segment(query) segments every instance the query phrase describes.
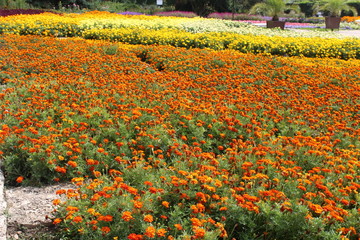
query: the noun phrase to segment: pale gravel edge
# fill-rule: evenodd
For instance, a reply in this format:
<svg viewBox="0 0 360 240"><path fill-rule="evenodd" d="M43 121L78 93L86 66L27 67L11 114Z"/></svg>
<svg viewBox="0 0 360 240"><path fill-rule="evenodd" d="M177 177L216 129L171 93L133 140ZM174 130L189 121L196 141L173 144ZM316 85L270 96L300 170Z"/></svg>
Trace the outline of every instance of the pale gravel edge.
<svg viewBox="0 0 360 240"><path fill-rule="evenodd" d="M7 230L7 222L6 211L7 205L4 194L4 184L5 180L2 172L0 169L0 240L6 240Z"/></svg>

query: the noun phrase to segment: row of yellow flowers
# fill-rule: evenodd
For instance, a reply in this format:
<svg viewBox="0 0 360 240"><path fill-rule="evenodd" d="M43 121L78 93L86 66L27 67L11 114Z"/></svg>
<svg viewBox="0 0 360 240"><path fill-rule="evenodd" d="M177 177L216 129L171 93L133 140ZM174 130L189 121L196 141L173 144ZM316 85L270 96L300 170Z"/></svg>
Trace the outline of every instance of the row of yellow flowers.
<svg viewBox="0 0 360 240"><path fill-rule="evenodd" d="M318 57L327 57L347 59L352 58L360 59L360 40L350 39L338 39L308 38L286 38L278 36L271 37L262 35L258 36L246 35L241 35L233 33L198 33L194 34L176 30L165 29L156 31L152 30L126 29L93 29L84 31L82 36L87 39L109 40L111 41L128 43L133 44L144 44L148 45L152 44L167 45L190 48L209 48L218 50L227 48L237 50L246 53L261 53L274 55L293 56Z"/></svg>
<svg viewBox="0 0 360 240"><path fill-rule="evenodd" d="M329 57L346 59L353 58L360 58L360 40L352 38L334 38L333 33L325 33L323 38L316 34L312 37L293 34L288 31L282 32L254 27L248 24L214 19L195 19L168 17L166 18L154 16L126 16L101 12L92 12L84 14L73 14L59 15L47 13L38 15L23 15L7 17L0 17L0 33L8 33L22 35L40 35L62 37L68 37L77 36L89 39L98 39L135 44L152 44L167 45L190 48L233 49L248 53L260 53L276 55L316 57Z"/></svg>
<svg viewBox="0 0 360 240"><path fill-rule="evenodd" d="M20 15L4 17L0 17L0 32L6 32L17 31L26 34L43 34L42 30L57 31L58 36L70 36L87 29L100 28L130 28L153 29L155 30L167 28L183 30L191 33L210 32L231 32L240 34L263 35L272 36L279 35L285 37L321 37L325 38L332 37L340 37L340 35L333 32L313 31L310 33L302 33L291 31L281 31L257 27L251 24L237 21L224 20L218 19L192 18L166 17L139 15L122 15L105 12L99 12L95 11L82 14L67 14L61 15L49 13L34 15Z"/></svg>

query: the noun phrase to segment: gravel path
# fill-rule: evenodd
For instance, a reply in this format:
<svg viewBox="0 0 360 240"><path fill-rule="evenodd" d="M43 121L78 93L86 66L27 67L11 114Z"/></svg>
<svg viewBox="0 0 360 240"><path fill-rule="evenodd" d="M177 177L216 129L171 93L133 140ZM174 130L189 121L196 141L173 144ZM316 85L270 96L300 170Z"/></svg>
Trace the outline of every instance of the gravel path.
<svg viewBox="0 0 360 240"><path fill-rule="evenodd" d="M338 33L344 36L349 37L360 38L360 30L335 30L334 32ZM312 30L298 29L293 29L294 31L301 32L307 32Z"/></svg>
<svg viewBox="0 0 360 240"><path fill-rule="evenodd" d="M40 231L48 226L52 226L51 220L48 218L53 216L54 207L52 203L53 199L61 198L54 193L60 189L68 189L73 188L74 185L70 184L56 184L56 185L41 187L23 187L9 188L5 189L5 196L7 203L7 239L29 239L29 235L36 235L36 231Z"/></svg>
<svg viewBox="0 0 360 240"><path fill-rule="evenodd" d="M4 195L4 177L0 169L0 240L6 240L6 234L7 230L6 223L6 210L7 206Z"/></svg>
<svg viewBox="0 0 360 240"><path fill-rule="evenodd" d="M344 36L349 37L360 38L360 30L337 30L333 31ZM308 32L312 30L298 29L290 29L297 32Z"/></svg>
<svg viewBox="0 0 360 240"><path fill-rule="evenodd" d="M339 33L345 36L351 37L360 38L360 30L339 30Z"/></svg>

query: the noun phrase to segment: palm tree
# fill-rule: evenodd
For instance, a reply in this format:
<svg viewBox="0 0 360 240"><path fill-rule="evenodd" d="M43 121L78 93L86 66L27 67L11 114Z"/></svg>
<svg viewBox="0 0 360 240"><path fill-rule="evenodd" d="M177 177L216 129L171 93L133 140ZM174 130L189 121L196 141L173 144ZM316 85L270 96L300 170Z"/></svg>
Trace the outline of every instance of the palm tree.
<svg viewBox="0 0 360 240"><path fill-rule="evenodd" d="M293 10L291 11L299 12L299 8L296 4L296 6L292 6L288 5L282 0L265 0L264 2L258 3L253 6L250 10L249 14L259 14L268 15L272 16L272 21L278 21L279 19L279 15L284 13L287 10Z"/></svg>
<svg viewBox="0 0 360 240"><path fill-rule="evenodd" d="M358 12L355 8L348 5L348 0L325 0L322 2L320 2L314 5L313 9L317 12L320 11L324 11L330 13L328 14L330 15L325 17L325 25L327 29L338 29L340 28L341 16L340 18L342 10L347 11L352 11L355 16L357 16Z"/></svg>
<svg viewBox="0 0 360 240"><path fill-rule="evenodd" d="M328 11L331 17L338 17L340 16L342 11L351 11L356 17L358 14L357 9L348 5L349 1L345 0L325 0L324 2L320 2L317 6L316 4L315 7L317 10L324 11Z"/></svg>

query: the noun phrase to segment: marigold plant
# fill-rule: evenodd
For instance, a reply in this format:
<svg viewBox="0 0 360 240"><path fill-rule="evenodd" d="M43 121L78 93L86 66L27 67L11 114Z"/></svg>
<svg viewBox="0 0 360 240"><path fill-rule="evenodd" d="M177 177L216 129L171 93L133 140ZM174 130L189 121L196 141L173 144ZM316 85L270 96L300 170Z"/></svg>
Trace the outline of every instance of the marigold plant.
<svg viewBox="0 0 360 240"><path fill-rule="evenodd" d="M72 181L74 189L59 189L56 193L64 200L54 200L55 215L53 221L59 231L54 234L60 239L342 239L358 239L360 212L359 198L360 116L359 60L348 61L331 58L280 57L242 53L234 50L189 49L166 46L130 45L80 39L60 39L48 37L8 35L1 35L0 74L3 86L0 96L0 152L8 185L42 184L57 181Z"/></svg>

